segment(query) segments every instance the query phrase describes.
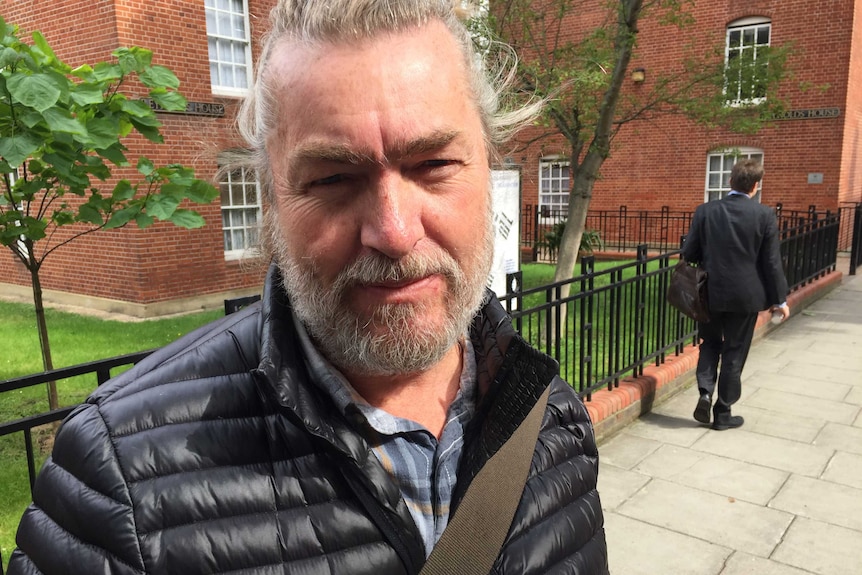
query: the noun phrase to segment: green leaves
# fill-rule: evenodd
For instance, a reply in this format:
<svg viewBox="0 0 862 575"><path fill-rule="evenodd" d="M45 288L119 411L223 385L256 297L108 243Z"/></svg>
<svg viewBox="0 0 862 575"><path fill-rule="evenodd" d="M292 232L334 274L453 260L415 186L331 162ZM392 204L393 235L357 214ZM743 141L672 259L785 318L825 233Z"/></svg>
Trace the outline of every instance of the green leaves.
<svg viewBox="0 0 862 575"><path fill-rule="evenodd" d="M18 39L15 26L8 26L0 16L0 172L17 171L17 182L5 177L0 180L0 240L12 250L23 236L28 242L50 241L56 228L72 225L71 238L96 230L133 224L144 229L161 220L187 229L204 225L204 218L187 207L190 203L208 204L219 194L211 184L195 178L193 170L180 165L156 166L149 158L137 159L138 180L121 179L104 195L96 186L110 179L112 165L129 166L124 140L135 131L153 142L162 143L161 123L151 105L123 92L127 83L137 80L147 88L149 97L164 110L183 111L188 103L178 91L179 79L166 67L153 64L153 52L137 46L114 50L112 61L81 65L73 69L60 60L40 32L33 33L31 45ZM37 270L46 256L53 252L51 244L39 250L42 258L24 262ZM62 199L66 194L77 196L68 202ZM70 234L59 234L65 243Z"/></svg>
<svg viewBox="0 0 862 575"><path fill-rule="evenodd" d="M13 98L26 106L34 108L38 111L43 112L57 103L63 91L61 85L55 77L47 74L19 74L10 76L7 80L7 87Z"/></svg>
<svg viewBox="0 0 862 575"><path fill-rule="evenodd" d="M13 169L20 166L26 158L36 153L42 143L35 134L22 133L18 135L11 135L7 137L0 137L0 154Z"/></svg>
<svg viewBox="0 0 862 575"><path fill-rule="evenodd" d="M179 81L175 75L169 69L162 66L152 66L142 72L139 76L140 80L149 88L156 88L165 87L175 89L179 88Z"/></svg>

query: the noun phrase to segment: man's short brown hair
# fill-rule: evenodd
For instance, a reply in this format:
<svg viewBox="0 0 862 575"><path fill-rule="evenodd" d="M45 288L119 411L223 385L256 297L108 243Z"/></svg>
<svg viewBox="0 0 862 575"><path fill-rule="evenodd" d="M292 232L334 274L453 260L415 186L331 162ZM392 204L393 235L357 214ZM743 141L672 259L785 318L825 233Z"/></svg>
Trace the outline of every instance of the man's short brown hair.
<svg viewBox="0 0 862 575"><path fill-rule="evenodd" d="M755 185L762 180L764 172L763 168L759 161L752 159L744 159L737 162L732 169L730 179L730 185L733 190L747 194L751 192Z"/></svg>

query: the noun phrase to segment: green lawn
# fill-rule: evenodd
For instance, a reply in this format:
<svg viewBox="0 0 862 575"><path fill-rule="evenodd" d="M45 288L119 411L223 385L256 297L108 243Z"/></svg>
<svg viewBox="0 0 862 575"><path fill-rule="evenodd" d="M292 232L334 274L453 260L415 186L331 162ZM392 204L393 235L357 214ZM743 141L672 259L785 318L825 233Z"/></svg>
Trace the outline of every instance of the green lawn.
<svg viewBox="0 0 862 575"><path fill-rule="evenodd" d="M63 367L163 346L190 331L223 315L219 310L163 319L130 323L106 320L51 310L46 311L55 368ZM22 434L18 433L0 438L0 530L0 548L5 566L14 547L14 534L20 517L30 500L27 467ZM43 371L32 305L0 302L0 374L0 380ZM0 423L26 416L47 411L47 395L44 385L0 394ZM72 405L80 402L96 388L95 378L82 376L57 382L61 405ZM50 431L34 434L34 444L50 444ZM37 468L44 461L47 449L37 462Z"/></svg>

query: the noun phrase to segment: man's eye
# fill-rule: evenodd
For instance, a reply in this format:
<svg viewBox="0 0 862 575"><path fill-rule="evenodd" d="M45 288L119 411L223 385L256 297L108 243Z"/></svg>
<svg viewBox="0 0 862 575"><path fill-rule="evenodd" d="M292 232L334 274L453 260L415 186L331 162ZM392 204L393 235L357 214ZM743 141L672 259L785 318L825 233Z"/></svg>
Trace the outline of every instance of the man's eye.
<svg viewBox="0 0 862 575"><path fill-rule="evenodd" d="M455 160L443 159L431 159L433 160L428 160L422 163L422 167L431 168L444 167L455 163Z"/></svg>
<svg viewBox="0 0 862 575"><path fill-rule="evenodd" d="M342 182L346 177L342 174L337 174L330 176L311 181L309 185L310 187L319 186L329 186L337 184Z"/></svg>

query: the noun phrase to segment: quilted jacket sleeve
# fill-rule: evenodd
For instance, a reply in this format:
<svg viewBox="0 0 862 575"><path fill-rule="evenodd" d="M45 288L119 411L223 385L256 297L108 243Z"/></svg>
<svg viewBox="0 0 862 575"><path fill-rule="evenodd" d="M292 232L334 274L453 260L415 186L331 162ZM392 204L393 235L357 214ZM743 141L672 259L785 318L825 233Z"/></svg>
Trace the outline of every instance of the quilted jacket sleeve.
<svg viewBox="0 0 862 575"><path fill-rule="evenodd" d="M41 574L48 575L94 573L123 575L144 573L129 493L107 429L97 405L86 403L70 415L57 434L52 456L47 460L37 479L33 494L33 502L22 517L17 536L18 549L14 551L9 564L8 575Z"/></svg>

